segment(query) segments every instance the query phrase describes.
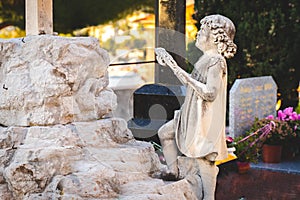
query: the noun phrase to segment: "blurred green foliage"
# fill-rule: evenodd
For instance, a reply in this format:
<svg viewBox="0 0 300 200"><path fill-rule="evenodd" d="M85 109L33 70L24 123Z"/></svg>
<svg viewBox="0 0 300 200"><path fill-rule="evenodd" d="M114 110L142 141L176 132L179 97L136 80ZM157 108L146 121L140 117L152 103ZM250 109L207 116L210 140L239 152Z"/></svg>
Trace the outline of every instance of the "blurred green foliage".
<svg viewBox="0 0 300 200"><path fill-rule="evenodd" d="M295 110L299 115L300 113L300 99L298 103L298 104Z"/></svg>
<svg viewBox="0 0 300 200"><path fill-rule="evenodd" d="M253 132L250 132L243 135L239 136L235 138L233 143L232 146L234 146L236 149L235 153L237 156L238 161L243 162L248 162L257 163L260 153L260 149L261 147L255 143L254 143L257 138L257 135L254 135L250 137L246 140L242 142L239 141L243 140L246 136L247 137Z"/></svg>
<svg viewBox="0 0 300 200"><path fill-rule="evenodd" d="M150 12L154 12L155 0L142 0L144 1L136 0L114 0L110 1L104 0L84 0L86 1L78 0L54 0L54 26L56 31L61 32L72 31L72 30L85 27L89 25L96 25L101 24L107 22L111 20L116 20L126 16L136 10L144 10Z"/></svg>
<svg viewBox="0 0 300 200"><path fill-rule="evenodd" d="M25 23L24 19L25 19L24 13L25 7L25 0L0 0L0 29L1 29L7 26L12 25L20 27L22 29L24 29L24 25Z"/></svg>

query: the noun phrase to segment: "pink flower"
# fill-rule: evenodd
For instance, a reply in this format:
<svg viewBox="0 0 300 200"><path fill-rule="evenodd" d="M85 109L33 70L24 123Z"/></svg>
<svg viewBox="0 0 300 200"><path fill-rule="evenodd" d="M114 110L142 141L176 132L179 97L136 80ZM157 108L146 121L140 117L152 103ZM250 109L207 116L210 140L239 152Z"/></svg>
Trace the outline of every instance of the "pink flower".
<svg viewBox="0 0 300 200"><path fill-rule="evenodd" d="M228 136L226 138L226 142L231 143L234 141L232 137Z"/></svg>
<svg viewBox="0 0 300 200"><path fill-rule="evenodd" d="M283 114L290 115L293 113L293 107L287 107L289 108L285 108L283 112L285 113Z"/></svg>
<svg viewBox="0 0 300 200"><path fill-rule="evenodd" d="M277 114L277 119L280 120L284 120L286 116L287 115L283 112L281 111L283 110L279 110Z"/></svg>
<svg viewBox="0 0 300 200"><path fill-rule="evenodd" d="M274 116L273 115L269 115L268 117L267 115L267 119L272 120L274 119Z"/></svg>
<svg viewBox="0 0 300 200"><path fill-rule="evenodd" d="M293 112L289 117L290 120L298 120L298 114L295 112Z"/></svg>

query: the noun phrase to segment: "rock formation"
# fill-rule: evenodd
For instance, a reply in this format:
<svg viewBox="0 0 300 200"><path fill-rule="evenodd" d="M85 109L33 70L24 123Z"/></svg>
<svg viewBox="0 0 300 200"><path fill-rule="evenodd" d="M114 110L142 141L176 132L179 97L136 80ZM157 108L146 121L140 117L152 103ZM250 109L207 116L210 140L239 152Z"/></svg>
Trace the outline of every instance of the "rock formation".
<svg viewBox="0 0 300 200"><path fill-rule="evenodd" d="M135 140L123 119L104 117L116 107L116 96L108 87L107 68L109 61L107 52L99 47L97 39L91 38L65 38L47 35L31 36L22 39L0 40L0 152L0 200L15 200L81 199L171 199L197 199L190 185L186 179L176 182L165 182L159 179L150 178L152 174L160 170L161 166L158 157L151 144Z"/></svg>
<svg viewBox="0 0 300 200"><path fill-rule="evenodd" d="M116 97L114 93L106 87L108 85L107 70L109 59L107 52L100 47L96 39L92 38L71 38L53 37L45 36L32 36L21 39L7 40L2 40L0 44L0 63L0 82L1 86L0 95L0 124L7 126L15 125L20 126L66 124L75 121L88 121L101 118L107 113L116 107Z"/></svg>

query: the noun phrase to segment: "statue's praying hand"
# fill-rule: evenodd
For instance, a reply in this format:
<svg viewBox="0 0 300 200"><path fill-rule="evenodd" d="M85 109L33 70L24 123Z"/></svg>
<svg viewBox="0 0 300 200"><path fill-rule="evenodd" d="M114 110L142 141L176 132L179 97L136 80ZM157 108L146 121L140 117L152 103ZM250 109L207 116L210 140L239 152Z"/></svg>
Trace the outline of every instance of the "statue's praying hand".
<svg viewBox="0 0 300 200"><path fill-rule="evenodd" d="M189 76L186 72L179 67L176 62L170 54L163 48L155 48L155 50L156 58L159 64L163 66L167 66L170 67L179 80L184 84L188 83L187 82L187 76Z"/></svg>

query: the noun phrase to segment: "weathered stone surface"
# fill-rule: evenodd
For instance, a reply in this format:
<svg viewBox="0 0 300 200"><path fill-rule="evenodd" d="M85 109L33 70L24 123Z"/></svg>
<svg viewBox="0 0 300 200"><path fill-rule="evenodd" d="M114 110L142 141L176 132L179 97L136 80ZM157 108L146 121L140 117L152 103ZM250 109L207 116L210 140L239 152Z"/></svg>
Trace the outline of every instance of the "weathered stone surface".
<svg viewBox="0 0 300 200"><path fill-rule="evenodd" d="M1 87L0 92L0 124L7 126L51 125L58 124L65 124L75 121L87 121L99 119L105 115L116 107L116 95L108 88L107 67L109 63L109 58L107 52L99 47L98 41L94 38L66 38L47 35L31 36L22 39L0 40L0 83Z"/></svg>
<svg viewBox="0 0 300 200"><path fill-rule="evenodd" d="M56 199L159 199L165 200L172 199L196 199L194 190L187 179L176 182L165 182L159 179L151 178L151 174L159 171L161 167L158 157L150 143L136 141L128 129L124 120L115 118L111 118L88 122L77 122L66 125L0 128L0 156L1 160L0 167L0 199L33 200Z"/></svg>
<svg viewBox="0 0 300 200"><path fill-rule="evenodd" d="M8 189L7 184L0 184L0 199L3 200L12 200L13 198L12 194Z"/></svg>
<svg viewBox="0 0 300 200"><path fill-rule="evenodd" d="M125 120L113 118L111 119L105 119L92 122L81 122L64 125L0 128L0 155L1 159L0 170L1 184L6 182L10 191L12 191L15 199L32 198L38 194L44 198L57 195L73 195L83 198L112 198L119 195L119 186L128 182L148 178L150 174L159 170L160 164L157 156L151 144L134 140L131 132L127 129Z"/></svg>
<svg viewBox="0 0 300 200"><path fill-rule="evenodd" d="M119 199L126 200L142 200L147 199L162 200L172 200L176 199L187 200L198 200L197 196L195 195L195 191L191 184L185 179L175 182L165 182L161 180L157 179L144 179L146 180L141 180L125 184L120 187L120 194ZM201 192L201 188L197 190Z"/></svg>

